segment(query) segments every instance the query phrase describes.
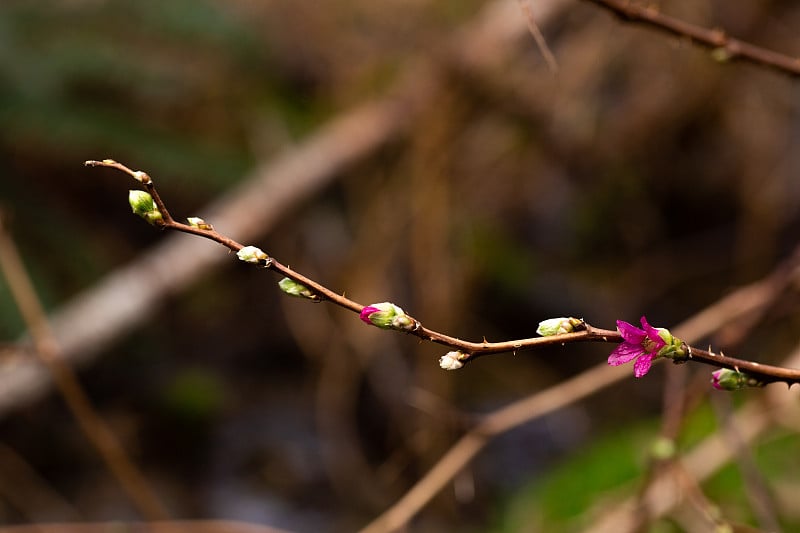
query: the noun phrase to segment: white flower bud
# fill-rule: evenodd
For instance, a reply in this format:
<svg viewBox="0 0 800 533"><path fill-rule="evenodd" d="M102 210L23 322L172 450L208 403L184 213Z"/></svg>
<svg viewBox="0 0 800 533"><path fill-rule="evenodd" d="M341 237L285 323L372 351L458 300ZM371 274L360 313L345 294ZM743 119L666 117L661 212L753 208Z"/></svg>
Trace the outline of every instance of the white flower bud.
<svg viewBox="0 0 800 533"><path fill-rule="evenodd" d="M459 351L450 351L440 358L439 361L440 367L445 370L458 370L464 366L463 360L467 358L469 354Z"/></svg>
<svg viewBox="0 0 800 533"><path fill-rule="evenodd" d="M245 262L252 263L259 263L268 260L269 256L259 248L254 246L245 246L238 251L237 255L239 259Z"/></svg>
<svg viewBox="0 0 800 533"><path fill-rule="evenodd" d="M205 222L205 220L199 217L187 217L187 221L189 225L195 228L203 230L213 230L212 225Z"/></svg>

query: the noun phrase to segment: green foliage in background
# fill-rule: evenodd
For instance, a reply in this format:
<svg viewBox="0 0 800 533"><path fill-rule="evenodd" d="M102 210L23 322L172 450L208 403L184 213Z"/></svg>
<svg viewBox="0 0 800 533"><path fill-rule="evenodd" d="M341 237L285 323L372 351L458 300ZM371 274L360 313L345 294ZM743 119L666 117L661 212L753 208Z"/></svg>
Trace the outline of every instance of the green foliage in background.
<svg viewBox="0 0 800 533"><path fill-rule="evenodd" d="M633 424L586 443L585 447L572 453L568 459L511 496L493 532L514 533L540 531L551 533L579 531L589 526L594 516L602 515L604 510L611 509L625 498L634 496L641 485L648 459L648 451L659 429L658 419ZM760 474L774 486L790 486L800 475L800 462L795 451L800 448L800 435L782 430L768 435L751 451ZM729 522L757 524L739 466L734 460L703 483L704 494L718 507L722 517ZM678 443L678 456L720 429L717 415L707 402L686 419ZM680 528L666 517L657 524L659 532L680 532ZM795 530L800 524L800 514L794 512L791 523L785 523L786 530ZM793 511L779 501L780 516L787 519L787 511Z"/></svg>
<svg viewBox="0 0 800 533"><path fill-rule="evenodd" d="M5 7L0 22L0 121L5 125L0 135L1 142L32 151L72 157L104 149L96 158L114 154L116 158L143 162L163 175L175 175L216 192L240 177L253 161L249 142L259 121L278 121L288 132L301 133L319 123L319 103L279 81L271 58L252 27L219 4L206 1L147 2L48 3L49 9L22 1Z"/></svg>

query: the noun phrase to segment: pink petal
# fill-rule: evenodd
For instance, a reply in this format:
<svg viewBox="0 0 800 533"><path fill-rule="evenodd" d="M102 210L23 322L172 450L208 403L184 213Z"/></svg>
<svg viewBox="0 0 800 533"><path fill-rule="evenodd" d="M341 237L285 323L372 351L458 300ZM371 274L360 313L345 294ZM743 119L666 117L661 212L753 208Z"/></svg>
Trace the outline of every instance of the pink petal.
<svg viewBox="0 0 800 533"><path fill-rule="evenodd" d="M373 306L365 306L360 313L360 319L366 323L371 325L371 320L370 322L369 316L374 313L381 310Z"/></svg>
<svg viewBox="0 0 800 533"><path fill-rule="evenodd" d="M617 366L631 361L645 352L641 346L642 345L627 343L629 342L623 342L612 351L608 358L608 364L612 366Z"/></svg>
<svg viewBox="0 0 800 533"><path fill-rule="evenodd" d="M647 336L651 341L655 343L655 347L652 351L656 352L666 345L666 343L660 335L658 330L652 327L647 321L645 316L641 316L641 323Z"/></svg>
<svg viewBox="0 0 800 533"><path fill-rule="evenodd" d="M617 323L617 328L625 341L632 344L640 344L646 338L647 334L644 330L639 329L631 324L624 321L618 320Z"/></svg>
<svg viewBox="0 0 800 533"><path fill-rule="evenodd" d="M634 363L634 374L636 378L641 378L649 372L652 363L653 355L651 354L644 354L637 359Z"/></svg>

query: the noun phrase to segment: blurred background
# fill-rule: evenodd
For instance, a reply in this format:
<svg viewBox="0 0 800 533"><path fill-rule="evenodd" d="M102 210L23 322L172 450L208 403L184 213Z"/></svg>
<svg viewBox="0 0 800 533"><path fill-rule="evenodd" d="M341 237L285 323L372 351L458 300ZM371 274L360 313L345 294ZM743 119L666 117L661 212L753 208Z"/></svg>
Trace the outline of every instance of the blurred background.
<svg viewBox="0 0 800 533"><path fill-rule="evenodd" d="M201 216L235 240L259 246L284 264L363 304L391 300L431 328L465 339L498 341L535 336L537 321L554 316L579 316L598 327L613 329L616 319L672 327L742 285L760 280L791 254L800 225L800 93L795 79L756 66L715 61L705 48L619 21L588 1L537 1L533 13L557 61L557 72L547 66L517 1L224 1L6 0L0 4L0 201L9 228L89 396L175 518L240 520L300 532L355 531L398 500L480 416L605 362L611 347L593 344L485 357L454 373L438 369L443 347L368 327L342 308L286 298L272 273L243 265L220 246L156 230L131 214L126 197L136 183L116 171L84 168L83 160L111 158L151 174L174 217ZM659 365L643 380L626 379L588 399L535 420L495 439L413 520L410 531L578 531L604 506L641 485L648 443L658 435L668 365ZM25 329L4 280L0 285L0 487L0 524L138 519L138 515L51 388L22 374L33 356L16 349ZM792 1L663 0L654 4L667 13L789 55L799 54L800 7ZM746 335L709 336L698 343L767 363L779 363L797 342L797 294L793 287L771 303ZM795 432L777 427L752 452L777 501L778 518L787 530L800 523L793 501L800 469ZM682 387L698 389L677 442L686 447L719 428L705 365L684 365ZM702 486L731 520L755 523L738 467L729 465ZM115 296L100 289L126 271L127 291ZM197 246L153 270L153 264L173 246ZM653 531L681 531L680 521L667 517ZM756 390L733 395L734 403L764 396Z"/></svg>

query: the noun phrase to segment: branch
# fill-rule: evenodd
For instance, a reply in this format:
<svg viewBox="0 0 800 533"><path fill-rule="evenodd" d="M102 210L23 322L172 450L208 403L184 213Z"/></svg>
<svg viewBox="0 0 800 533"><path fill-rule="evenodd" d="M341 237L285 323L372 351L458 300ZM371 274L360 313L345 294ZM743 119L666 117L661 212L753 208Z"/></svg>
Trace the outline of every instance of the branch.
<svg viewBox="0 0 800 533"><path fill-rule="evenodd" d="M744 444L752 447L759 437L763 436L776 421L786 417L788 412L795 413L798 400L798 390L791 391L787 394L776 390L765 391L765 398L749 402L734 414L733 422ZM720 432L714 432L688 451L679 459L683 469L691 473L698 482L704 482L734 458L735 452ZM641 520L643 514L636 498L626 498L605 511L602 516L594 517L591 526L585 529L585 533L633 533L646 529ZM647 489L645 497L650 519L662 516L681 502L683 495L667 473L656 477ZM800 364L800 344L783 363L788 364Z"/></svg>
<svg viewBox="0 0 800 533"><path fill-rule="evenodd" d="M457 441L443 457L394 504L366 526L360 533L375 533L395 530L406 524L437 494L495 437L565 406L581 401L624 378L624 374L607 365L597 365L556 385L505 406L490 414ZM784 291L800 272L800 248L790 258L780 265L766 278L736 290L677 326L675 332L691 342L707 336L723 327L762 312ZM775 403L790 405L795 395L773 394ZM796 351L794 356L786 360L785 364L796 364L800 355L800 351ZM635 505L636 498L630 498L624 507L628 508ZM657 476L654 482L663 484L663 476ZM622 531L618 528L611 527L601 531ZM698 463L705 467L708 462L701 459ZM637 513L636 518L641 519L642 513Z"/></svg>
<svg viewBox="0 0 800 533"><path fill-rule="evenodd" d="M365 306L333 291L320 283L289 268L256 247L243 245L230 238L215 231L212 226L201 219L189 219L189 224L176 221L172 216L149 175L141 171L135 171L113 160L107 159L101 161L91 160L85 162L86 166L112 168L126 173L142 185L149 195L142 206L137 206L132 199L133 211L158 227L196 235L216 242L237 253L240 259L277 272L302 286L306 297L316 301L328 300L334 304L359 314L364 321L386 329L394 329L455 349L449 355L454 361L454 365L447 368L454 369L485 355L512 352L547 345L562 345L574 342L628 342L620 332L596 328L581 320L573 319L576 331L545 336L498 342L477 342L465 341L428 328L398 307L388 303ZM679 364L690 360L745 373L754 385L762 385L773 382L800 383L800 370L783 368L731 357L725 355L687 345L675 339L676 348L680 345L677 355L667 356ZM381 315L380 320L373 318L372 314Z"/></svg>
<svg viewBox="0 0 800 533"><path fill-rule="evenodd" d="M729 36L719 29L709 29L660 13L656 7L647 7L625 0L587 0L609 11L624 22L638 23L656 30L680 37L685 37L713 51L713 57L721 61L740 60L771 69L792 76L800 76L800 58L794 57L766 49Z"/></svg>
<svg viewBox="0 0 800 533"><path fill-rule="evenodd" d="M68 408L78 423L80 428L141 514L150 520L164 519L169 515L142 473L131 460L112 431L96 411L74 372L61 356L59 345L52 331L43 308L15 246L2 223L0 223L0 267L8 282L9 288L30 334L36 356L48 369Z"/></svg>
<svg viewBox="0 0 800 533"><path fill-rule="evenodd" d="M219 225L244 238L253 239L267 231L288 210L318 190L352 164L367 157L390 140L407 132L414 123L429 92L442 83L444 67L433 56L409 63L384 95L341 112L302 141L274 158L259 164L233 189L206 209ZM86 363L143 320L146 310L155 308L167 293L180 291L225 259L197 239L166 239L127 266L118 269L53 313L50 320L65 359L75 364ZM488 74L507 59L518 41L525 35L526 27L514 2L499 0L487 3L478 16L466 23L447 44L446 64L457 64L472 72ZM12 364L4 365L0 374L0 416L43 395L51 385L46 372L21 349L15 349ZM566 0L542 0L531 6L540 25L554 18L568 6ZM184 257L192 257L192 261L179 261Z"/></svg>

